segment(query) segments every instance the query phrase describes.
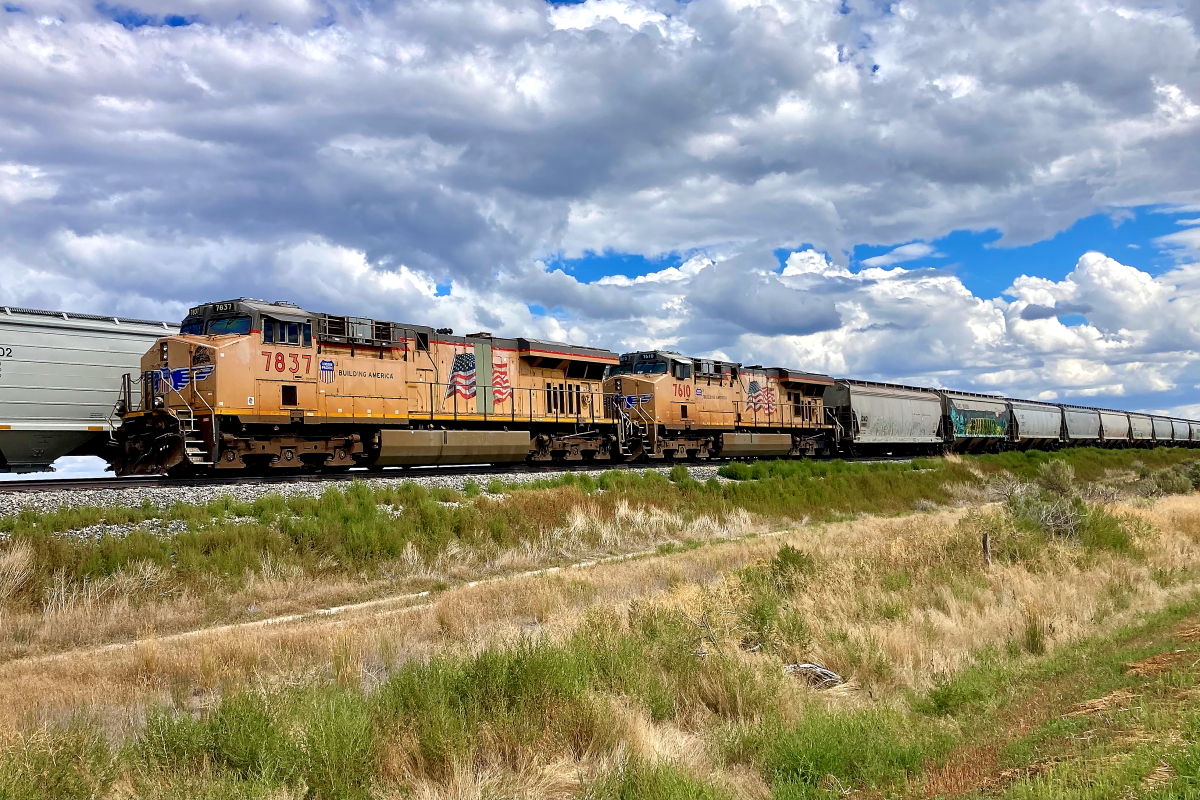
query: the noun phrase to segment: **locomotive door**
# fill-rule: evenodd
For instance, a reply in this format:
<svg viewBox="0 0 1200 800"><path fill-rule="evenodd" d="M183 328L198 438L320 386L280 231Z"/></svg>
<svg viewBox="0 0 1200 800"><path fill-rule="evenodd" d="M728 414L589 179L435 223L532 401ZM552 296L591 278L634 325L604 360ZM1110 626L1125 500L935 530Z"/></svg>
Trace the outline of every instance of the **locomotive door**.
<svg viewBox="0 0 1200 800"><path fill-rule="evenodd" d="M487 415L494 414L493 360L492 346L490 340L476 340L474 344L474 354L476 370L476 412Z"/></svg>

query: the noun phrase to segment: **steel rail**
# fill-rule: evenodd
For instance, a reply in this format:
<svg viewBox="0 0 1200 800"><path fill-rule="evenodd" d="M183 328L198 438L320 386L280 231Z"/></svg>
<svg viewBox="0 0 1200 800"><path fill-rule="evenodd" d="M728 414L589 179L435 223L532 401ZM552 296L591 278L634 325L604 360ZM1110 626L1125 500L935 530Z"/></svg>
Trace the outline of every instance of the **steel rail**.
<svg viewBox="0 0 1200 800"><path fill-rule="evenodd" d="M521 463L506 465L477 465L434 467L391 467L373 471L362 468L336 473L310 473L275 475L215 475L174 478L166 476L137 476L70 479L45 478L22 480L0 481L0 495L59 491L114 490L138 488L168 488L223 485L256 485L301 483L342 482L364 479L386 478L407 479L426 477L481 476L516 474L556 473L584 471L606 471L616 469L643 470L667 468L677 465L688 467L718 466L742 460L729 458L659 463L636 462L544 463ZM846 459L861 462L910 461L911 457L877 457Z"/></svg>
<svg viewBox="0 0 1200 800"><path fill-rule="evenodd" d="M580 471L605 471L613 469L652 469L682 463L686 466L721 465L731 459L713 460L702 462L673 462L668 464L609 462L554 464L474 465L438 467L391 467L373 471L363 468L337 473L309 473L278 475L216 475L173 478L166 476L137 476L70 479L43 478L39 479L0 481L0 494L38 492L159 487L163 488L223 485L249 485L336 482L381 478L407 479L425 477L553 473Z"/></svg>

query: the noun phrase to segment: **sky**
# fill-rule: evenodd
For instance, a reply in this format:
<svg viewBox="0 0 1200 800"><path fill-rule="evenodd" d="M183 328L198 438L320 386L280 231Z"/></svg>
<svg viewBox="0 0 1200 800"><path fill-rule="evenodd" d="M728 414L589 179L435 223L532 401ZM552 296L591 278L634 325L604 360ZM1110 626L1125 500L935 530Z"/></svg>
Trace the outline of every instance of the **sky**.
<svg viewBox="0 0 1200 800"><path fill-rule="evenodd" d="M1169 2L754 0L596 0L567 4L530 0L142 0L130 5L49 0L7 0L0 12L0 304L179 321L190 304L242 296L292 300L310 309L630 350L655 347L830 374L1200 416L1200 34L1200 4Z"/></svg>

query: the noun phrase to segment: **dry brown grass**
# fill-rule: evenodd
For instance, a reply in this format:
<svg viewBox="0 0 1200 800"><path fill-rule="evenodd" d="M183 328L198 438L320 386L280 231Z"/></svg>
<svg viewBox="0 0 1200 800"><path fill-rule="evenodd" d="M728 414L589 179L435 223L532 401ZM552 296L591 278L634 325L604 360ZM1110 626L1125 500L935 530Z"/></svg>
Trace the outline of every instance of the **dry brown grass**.
<svg viewBox="0 0 1200 800"><path fill-rule="evenodd" d="M768 523L743 511L733 511L723 523L705 515L691 519L651 506L634 506L623 500L584 498L571 509L564 524L549 526L542 535L511 548L471 550L453 541L427 561L411 543L398 560L381 565L376 578L333 570L309 575L293 565L283 565L265 556L258 571L247 571L239 588L230 592L217 578L196 590L169 589L166 570L148 562L139 562L102 579L71 582L56 574L40 611L8 606L3 600L21 590L30 575L30 552L27 544L0 549L0 661L133 639L149 626L163 635L210 626L288 615L506 575L641 550L688 539L702 541L740 537L767 530ZM513 498L534 519L563 516L559 495L570 488L518 493ZM481 503L503 502L484 498Z"/></svg>
<svg viewBox="0 0 1200 800"><path fill-rule="evenodd" d="M613 530L597 529L596 519L582 512L539 547L459 573L495 576L518 565L558 561L583 539L600 540L609 551L685 536L710 542L696 549L449 589L430 600L415 597L326 616L170 637L151 615L125 608L143 634L137 645L78 650L51 657L16 659L0 666L0 732L13 732L32 719L61 719L84 707L108 721L118 739L156 702L197 710L238 685L281 686L322 678L371 689L394 664L441 654L465 654L532 634L563 638L593 609L606 608L625 615L634 604L654 604L711 623L711 645L755 668L775 670L799 656L832 668L865 690L826 695L836 705L857 706L896 696L895 688L924 689L970 662L981 647L1016 640L1032 615L1045 624L1047 648L1106 631L1196 590L1195 578L1162 585L1155 571L1190 569L1200 555L1200 496L1182 496L1141 505L1113 505L1112 510L1135 521L1141 558L1082 553L1076 546L1054 543L1036 563L982 565L982 554L967 550L971 568L963 569L961 537L975 535L962 510L803 527L778 535L720 541L761 525L747 516L724 529L704 521L688 523L656 509L622 510ZM653 723L643 711L609 697L596 697L613 720L612 740L580 753L534 753L503 766L474 762L433 778L401 742L392 742L385 764L388 781L422 796L568 796L578 793L580 776L610 769L623 754L669 757L698 775L712 775L745 797L770 794L756 773L717 768L697 735L707 721L697 709L669 723ZM787 543L811 555L817 566L785 600L808 621L814 634L806 649L771 653L742 651L736 609L746 590L730 573L774 556ZM266 607L290 608L297 576L264 572L245 591ZM725 686L702 682L703 705L737 718L741 699ZM796 714L813 692L797 680L778 700L784 718ZM408 559L410 575L447 566L421 563ZM76 607L70 624L83 626L89 618ZM945 785L957 785L970 776L946 773ZM95 611L90 624L118 627ZM117 603L96 606L111 615Z"/></svg>

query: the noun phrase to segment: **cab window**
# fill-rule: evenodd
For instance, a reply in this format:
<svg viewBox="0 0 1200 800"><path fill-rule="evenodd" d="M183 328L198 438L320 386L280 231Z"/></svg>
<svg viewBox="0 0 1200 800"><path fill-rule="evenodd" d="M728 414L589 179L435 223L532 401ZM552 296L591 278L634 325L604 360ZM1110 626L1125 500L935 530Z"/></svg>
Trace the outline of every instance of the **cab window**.
<svg viewBox="0 0 1200 800"><path fill-rule="evenodd" d="M263 343L312 346L311 323L278 322L267 319L263 319Z"/></svg>
<svg viewBox="0 0 1200 800"><path fill-rule="evenodd" d="M249 334L251 327L251 318L247 316L236 316L238 317L223 318L210 320L207 324L206 332L210 335L240 335Z"/></svg>
<svg viewBox="0 0 1200 800"><path fill-rule="evenodd" d="M193 334L198 335L203 333L204 323L203 319L186 319L181 326L180 333L186 335Z"/></svg>
<svg viewBox="0 0 1200 800"><path fill-rule="evenodd" d="M667 363L658 362L656 363L641 363L636 365L634 370L636 374L663 374L667 372Z"/></svg>

